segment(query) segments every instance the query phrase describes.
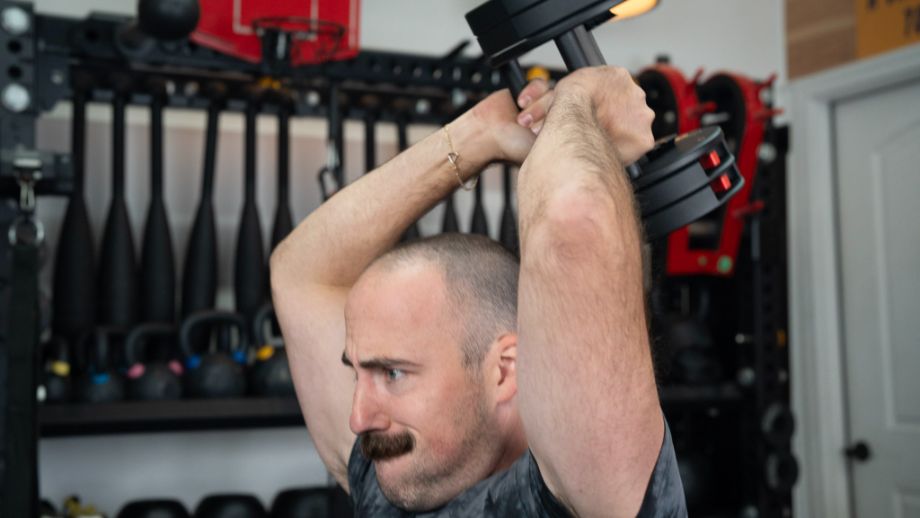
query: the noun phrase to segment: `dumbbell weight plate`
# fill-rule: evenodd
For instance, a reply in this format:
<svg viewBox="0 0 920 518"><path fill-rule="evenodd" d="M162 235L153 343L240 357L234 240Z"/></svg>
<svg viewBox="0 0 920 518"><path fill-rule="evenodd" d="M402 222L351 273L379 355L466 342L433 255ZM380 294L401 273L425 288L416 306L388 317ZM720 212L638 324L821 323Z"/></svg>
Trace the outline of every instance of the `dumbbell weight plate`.
<svg viewBox="0 0 920 518"><path fill-rule="evenodd" d="M786 492L791 490L798 479L799 471L798 461L788 452L775 452L768 455L764 464L765 478L768 487L779 492Z"/></svg>
<svg viewBox="0 0 920 518"><path fill-rule="evenodd" d="M774 403L767 408L762 417L761 422L761 430L765 439L771 444L778 446L783 446L790 440L793 435L795 428L795 420L791 411L787 406L780 403Z"/></svg>
<svg viewBox="0 0 920 518"><path fill-rule="evenodd" d="M651 241L660 238L677 229L720 207L743 186L744 182L719 128L709 126L666 141L647 154L640 166L643 173L632 181L644 222L647 240Z"/></svg>
<svg viewBox="0 0 920 518"><path fill-rule="evenodd" d="M636 192L636 199L640 206L643 215L651 215L693 193L707 186L720 179L722 175L730 174L730 170L736 165L733 156L728 156L716 167L708 171L701 164L692 164L675 174L649 188Z"/></svg>
<svg viewBox="0 0 920 518"><path fill-rule="evenodd" d="M467 13L466 18L470 26L491 66L499 66L578 26L593 26L608 20L613 16L609 10L625 0L490 0Z"/></svg>

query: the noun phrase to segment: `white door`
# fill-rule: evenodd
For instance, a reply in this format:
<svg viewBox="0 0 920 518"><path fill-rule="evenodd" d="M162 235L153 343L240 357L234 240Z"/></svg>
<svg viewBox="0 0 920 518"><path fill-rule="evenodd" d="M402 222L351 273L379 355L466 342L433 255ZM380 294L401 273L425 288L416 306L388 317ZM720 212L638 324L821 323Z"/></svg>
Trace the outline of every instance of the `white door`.
<svg viewBox="0 0 920 518"><path fill-rule="evenodd" d="M850 446L862 440L868 446L869 458L849 461L853 508L857 518L893 517L920 518L920 81L915 80L837 103L835 107L838 235L840 244L841 300L846 393Z"/></svg>

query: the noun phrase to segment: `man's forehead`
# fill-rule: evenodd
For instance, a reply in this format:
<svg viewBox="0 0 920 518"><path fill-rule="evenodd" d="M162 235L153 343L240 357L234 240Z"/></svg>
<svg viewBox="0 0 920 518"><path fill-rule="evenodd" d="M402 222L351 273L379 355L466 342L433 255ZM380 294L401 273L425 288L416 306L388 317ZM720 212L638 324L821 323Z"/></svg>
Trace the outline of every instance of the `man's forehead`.
<svg viewBox="0 0 920 518"><path fill-rule="evenodd" d="M367 271L359 280L349 294L345 310L346 334L349 351L355 346L379 348L377 346L397 347L401 344L410 344L430 340L438 334L448 332L444 322L449 314L442 275L434 268L422 265Z"/></svg>
<svg viewBox="0 0 920 518"><path fill-rule="evenodd" d="M346 317L360 317L368 314L384 312L390 313L389 317L398 316L412 317L414 315L434 313L441 310L446 299L446 292L442 274L435 266L425 263L413 263L404 265L373 267L364 272L350 291L346 305Z"/></svg>

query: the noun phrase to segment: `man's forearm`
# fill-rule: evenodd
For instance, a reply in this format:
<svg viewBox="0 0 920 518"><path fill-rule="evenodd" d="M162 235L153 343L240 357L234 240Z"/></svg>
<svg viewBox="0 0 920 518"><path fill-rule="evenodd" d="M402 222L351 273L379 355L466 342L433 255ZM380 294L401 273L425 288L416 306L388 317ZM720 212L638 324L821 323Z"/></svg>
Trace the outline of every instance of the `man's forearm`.
<svg viewBox="0 0 920 518"><path fill-rule="evenodd" d="M405 229L458 187L456 172L447 159L450 149L444 130L438 130L385 164L341 190L311 214L281 243L272 257L273 282L300 282L347 287L353 284L368 264L395 244ZM449 125L450 136L455 150L460 156L459 163L464 180L478 173L492 158L477 116L471 110Z"/></svg>
<svg viewBox="0 0 920 518"><path fill-rule="evenodd" d="M526 174L522 174L518 186L521 239L536 225L546 222L548 217L559 214L549 214L549 210L563 208L578 216L595 217L624 240L623 250L634 250L638 259L640 233L633 192L617 153L597 119L590 101L573 95L560 96L548 115L545 126L524 166ZM564 206L577 201L590 202L590 207ZM589 214L579 210L583 208L593 212Z"/></svg>
<svg viewBox="0 0 920 518"><path fill-rule="evenodd" d="M521 235L521 268L518 305L519 347L517 366L521 415L530 445L547 485L577 516L636 516L660 446L663 430L648 343L642 286L641 235L632 190L620 157L630 138L645 143L651 120L642 110L641 99L629 91L634 85L628 79L609 84L603 71L583 74L589 88L560 84L543 128L520 172L518 189ZM601 117L621 116L631 110L639 115L634 119L635 135L627 130L619 141ZM609 106L593 98L608 89L630 100ZM595 112L599 103L606 112Z"/></svg>

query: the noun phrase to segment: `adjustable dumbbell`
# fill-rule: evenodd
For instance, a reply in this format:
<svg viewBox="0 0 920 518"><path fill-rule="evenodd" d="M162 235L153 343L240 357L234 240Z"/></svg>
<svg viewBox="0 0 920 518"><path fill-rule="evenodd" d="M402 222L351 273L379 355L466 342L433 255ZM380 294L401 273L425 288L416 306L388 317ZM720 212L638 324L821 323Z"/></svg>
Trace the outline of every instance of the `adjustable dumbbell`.
<svg viewBox="0 0 920 518"><path fill-rule="evenodd" d="M627 167L645 225L646 238L651 241L660 238L721 206L742 187L744 182L719 128L704 128L693 132L659 141L655 148L638 162ZM489 0L468 13L466 18L488 61L493 67L505 67L507 80L516 98L527 82L517 58L545 42L554 41L568 69L604 65L605 61L589 30L613 17L610 9L624 0Z"/></svg>

